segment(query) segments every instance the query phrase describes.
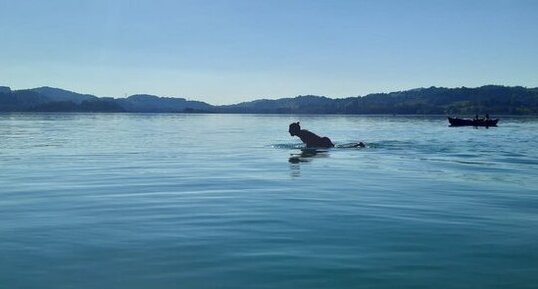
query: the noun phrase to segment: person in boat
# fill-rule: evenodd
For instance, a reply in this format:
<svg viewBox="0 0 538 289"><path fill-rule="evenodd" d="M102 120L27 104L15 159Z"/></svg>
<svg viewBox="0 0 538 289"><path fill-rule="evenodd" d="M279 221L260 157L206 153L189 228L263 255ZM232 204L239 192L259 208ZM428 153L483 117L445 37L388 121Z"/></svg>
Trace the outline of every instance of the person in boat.
<svg viewBox="0 0 538 289"><path fill-rule="evenodd" d="M317 147L320 148L328 148L335 147L334 143L327 137L321 137L312 132L301 128L299 122L289 124L289 132L291 136L298 136L304 144L305 143L307 148ZM360 142L355 145L355 147L365 147L364 143Z"/></svg>

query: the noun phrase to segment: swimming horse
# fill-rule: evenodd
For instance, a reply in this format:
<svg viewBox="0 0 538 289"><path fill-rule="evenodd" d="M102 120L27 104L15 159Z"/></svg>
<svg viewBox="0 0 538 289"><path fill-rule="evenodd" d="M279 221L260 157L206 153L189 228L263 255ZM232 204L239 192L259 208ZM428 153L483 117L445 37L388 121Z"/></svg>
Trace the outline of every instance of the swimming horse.
<svg viewBox="0 0 538 289"><path fill-rule="evenodd" d="M305 143L307 148L331 148L336 146L328 137L321 137L312 132L301 128L299 122L289 124L289 132L291 136L298 136L304 144ZM364 143L360 142L346 147L365 147Z"/></svg>

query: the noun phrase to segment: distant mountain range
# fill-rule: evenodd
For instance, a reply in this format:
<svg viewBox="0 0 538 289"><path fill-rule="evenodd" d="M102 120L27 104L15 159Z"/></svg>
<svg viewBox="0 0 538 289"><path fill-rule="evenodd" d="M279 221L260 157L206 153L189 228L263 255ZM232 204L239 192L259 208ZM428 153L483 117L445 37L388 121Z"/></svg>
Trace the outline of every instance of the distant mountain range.
<svg viewBox="0 0 538 289"><path fill-rule="evenodd" d="M217 106L202 102L173 97L163 97L142 94L130 96L126 98L99 97L87 94L82 94L57 88L46 87L18 90L12 90L8 87L0 86L0 112L125 112L180 113L270 113L309 114L439 114L456 115L493 114L538 115L538 88L512 87L488 85L475 88L443 88L439 87L421 88L411 90L335 99L311 95L272 100L264 99L230 105Z"/></svg>

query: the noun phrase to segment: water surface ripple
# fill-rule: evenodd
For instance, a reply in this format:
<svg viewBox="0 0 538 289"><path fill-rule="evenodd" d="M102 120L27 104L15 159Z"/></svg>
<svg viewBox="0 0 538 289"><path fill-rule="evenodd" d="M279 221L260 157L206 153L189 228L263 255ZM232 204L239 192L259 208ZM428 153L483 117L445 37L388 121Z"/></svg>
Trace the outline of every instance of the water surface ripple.
<svg viewBox="0 0 538 289"><path fill-rule="evenodd" d="M536 119L502 118L497 129L449 128L444 117L173 114L0 114L0 288L418 288L536 288L538 273L538 123ZM301 120L302 126L342 144L363 140L369 147L362 149L301 150L302 144L287 133L288 123Z"/></svg>

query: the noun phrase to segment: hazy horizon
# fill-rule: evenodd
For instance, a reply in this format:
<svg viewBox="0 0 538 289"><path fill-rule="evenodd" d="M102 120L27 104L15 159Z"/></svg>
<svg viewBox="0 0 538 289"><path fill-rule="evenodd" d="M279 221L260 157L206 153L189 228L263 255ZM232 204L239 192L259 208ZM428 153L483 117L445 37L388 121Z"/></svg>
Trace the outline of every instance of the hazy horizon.
<svg viewBox="0 0 538 289"><path fill-rule="evenodd" d="M0 58L3 68L0 72L0 83L15 89L49 86L97 96L121 97L142 93L164 96L182 97L214 104L228 104L264 98L272 99L310 94L337 98L434 86L443 87L477 87L490 84L532 87L538 87L538 58L535 53L538 49L538 23L534 19L538 6L536 1L284 1L255 2L251 1L86 1L53 0L44 2L33 0L15 2L0 0L0 32L3 36Z"/></svg>

